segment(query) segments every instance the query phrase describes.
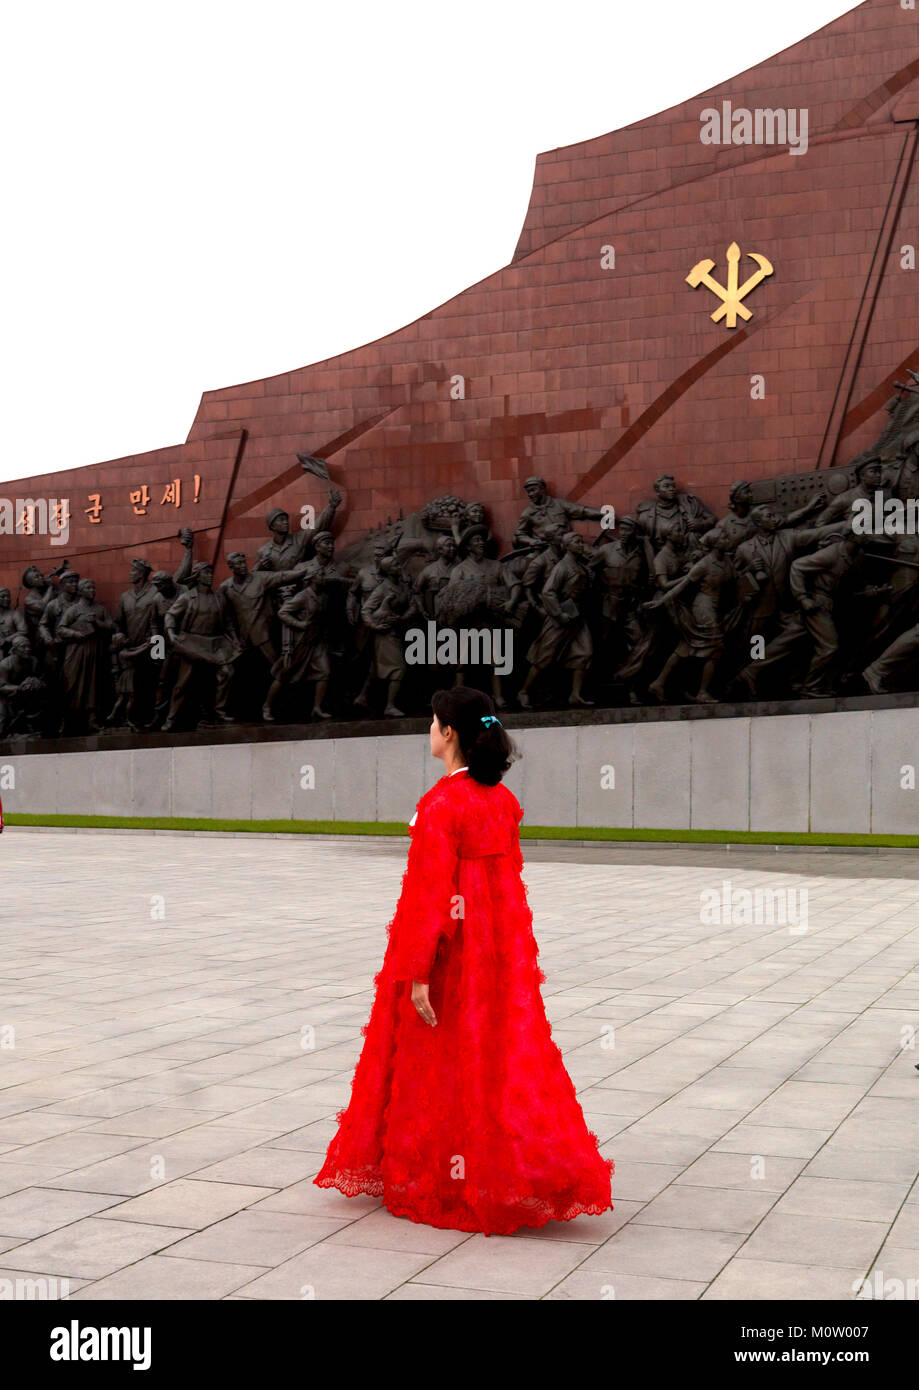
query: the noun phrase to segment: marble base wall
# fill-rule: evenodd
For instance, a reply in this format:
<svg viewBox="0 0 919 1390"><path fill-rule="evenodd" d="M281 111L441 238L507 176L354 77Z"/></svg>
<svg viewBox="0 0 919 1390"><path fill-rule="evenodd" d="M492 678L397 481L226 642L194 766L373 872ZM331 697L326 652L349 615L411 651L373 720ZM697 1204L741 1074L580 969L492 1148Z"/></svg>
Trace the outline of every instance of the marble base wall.
<svg viewBox="0 0 919 1390"><path fill-rule="evenodd" d="M919 707L915 708L794 715L517 729L512 732L524 756L512 769L506 781L524 805L528 824L561 826L919 834ZM408 821L419 796L439 776L442 766L429 757L427 735L395 735L157 748L0 756L0 788L6 812L272 820Z"/></svg>

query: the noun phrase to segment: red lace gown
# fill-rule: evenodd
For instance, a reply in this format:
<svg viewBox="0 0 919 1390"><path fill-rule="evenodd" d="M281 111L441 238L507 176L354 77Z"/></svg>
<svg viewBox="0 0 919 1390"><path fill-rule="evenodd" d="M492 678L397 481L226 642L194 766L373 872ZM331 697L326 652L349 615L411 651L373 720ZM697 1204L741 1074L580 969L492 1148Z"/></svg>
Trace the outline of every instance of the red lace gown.
<svg viewBox="0 0 919 1390"><path fill-rule="evenodd" d="M610 1209L613 1162L603 1158L585 1120L546 1016L540 988L543 979L524 885L518 828L523 812L514 795L502 784L488 788L461 771L444 777L419 800L404 878L376 991L348 1107L338 1114L339 1127L315 1183L350 1195L379 1195L392 1214L441 1228L497 1234ZM428 982L437 1026L423 1023L411 1001L411 981Z"/></svg>

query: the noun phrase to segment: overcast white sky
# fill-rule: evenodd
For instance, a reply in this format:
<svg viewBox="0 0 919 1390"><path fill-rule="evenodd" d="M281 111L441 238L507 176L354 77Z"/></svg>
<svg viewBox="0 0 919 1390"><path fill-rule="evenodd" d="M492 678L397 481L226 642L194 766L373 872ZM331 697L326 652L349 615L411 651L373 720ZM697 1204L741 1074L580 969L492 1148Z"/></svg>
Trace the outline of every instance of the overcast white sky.
<svg viewBox="0 0 919 1390"><path fill-rule="evenodd" d="M756 63L853 7L844 0L774 0L768 5L738 5L735 0L664 0L636 5L619 0L479 0L301 1L122 0L6 5L0 27L4 60L0 168L5 205L1 226L5 275L0 326L3 421L0 481L88 463L184 441L202 391L306 365L392 331L508 262L525 216L536 152L602 134L674 104Z"/></svg>

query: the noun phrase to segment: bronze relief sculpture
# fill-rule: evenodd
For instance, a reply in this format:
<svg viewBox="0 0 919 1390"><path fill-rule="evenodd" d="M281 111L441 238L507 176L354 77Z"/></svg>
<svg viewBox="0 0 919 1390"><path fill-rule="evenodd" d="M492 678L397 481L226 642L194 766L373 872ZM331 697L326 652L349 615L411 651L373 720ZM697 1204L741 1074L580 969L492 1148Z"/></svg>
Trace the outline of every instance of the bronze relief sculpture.
<svg viewBox="0 0 919 1390"><path fill-rule="evenodd" d="M184 530L176 570L155 572L141 555L130 561L130 581L113 616L96 599L94 582L63 565L48 575L28 565L17 598L0 588L0 737L65 737L118 728L171 732L204 724L400 717L425 711L433 688L453 683L476 683L500 704L525 710L692 702L699 703L885 694L919 687L919 535L859 532L858 507L919 501L919 380L917 376L888 407L890 418L877 444L848 465L819 473L733 483L721 518L669 473L656 479L652 496L608 526L602 510L555 497L543 476L525 478L523 504L510 546L500 554L483 503L443 493L417 513L388 522L336 556L334 527L342 496L332 485L315 526L292 531L289 513L274 507L265 518L270 534L252 566L240 550L225 555L228 574L215 588L212 564L194 560L194 536ZM459 640L470 632L503 636L514 658L501 666L493 654ZM430 654L420 666L406 656L426 644Z"/></svg>

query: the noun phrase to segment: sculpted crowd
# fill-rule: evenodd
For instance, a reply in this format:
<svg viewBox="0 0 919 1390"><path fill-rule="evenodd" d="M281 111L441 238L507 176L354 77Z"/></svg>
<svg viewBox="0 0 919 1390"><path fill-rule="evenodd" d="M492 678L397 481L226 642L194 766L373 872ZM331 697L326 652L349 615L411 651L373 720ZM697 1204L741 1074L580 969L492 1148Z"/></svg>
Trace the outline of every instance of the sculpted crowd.
<svg viewBox="0 0 919 1390"><path fill-rule="evenodd" d="M22 604L0 589L0 736L85 734L108 728L175 730L252 719L290 721L422 711L436 687L464 680L490 690L500 708L806 697L907 688L919 653L919 565L901 538L859 534L851 528L855 502L919 496L919 440L890 459L864 456L855 469L855 485L830 501L820 492L787 516L754 501L749 483L737 481L721 519L667 475L658 478L653 497L608 527L602 511L552 496L541 477L525 481L527 499L509 553L496 557L484 506L447 496L369 536L337 559L332 526L341 497L333 488L314 529L291 533L288 514L276 508L266 518L270 536L251 567L240 551L225 556L231 574L215 588L212 564L194 560L194 535L180 532L183 557L175 572L157 571L141 558L131 561L130 583L113 615L96 599L95 582L64 565L47 576L31 565L22 576ZM418 632L501 633L512 638L513 662L497 671L460 647L446 665L412 665L405 635Z"/></svg>

